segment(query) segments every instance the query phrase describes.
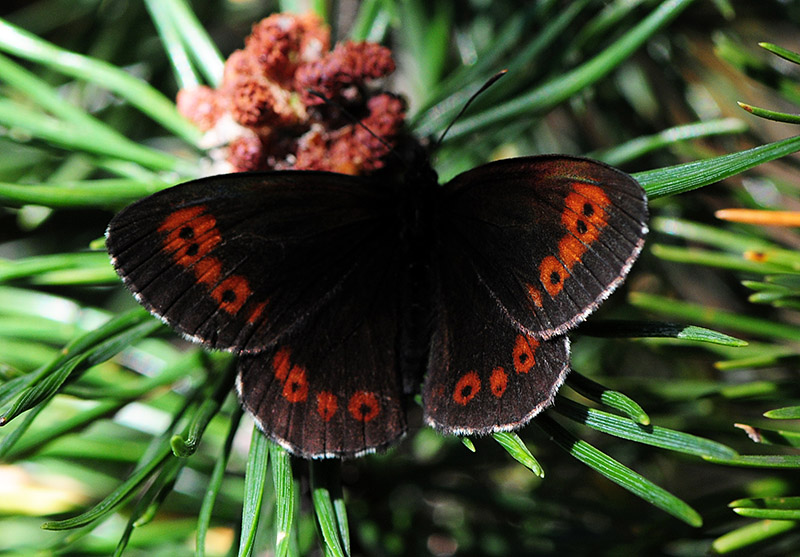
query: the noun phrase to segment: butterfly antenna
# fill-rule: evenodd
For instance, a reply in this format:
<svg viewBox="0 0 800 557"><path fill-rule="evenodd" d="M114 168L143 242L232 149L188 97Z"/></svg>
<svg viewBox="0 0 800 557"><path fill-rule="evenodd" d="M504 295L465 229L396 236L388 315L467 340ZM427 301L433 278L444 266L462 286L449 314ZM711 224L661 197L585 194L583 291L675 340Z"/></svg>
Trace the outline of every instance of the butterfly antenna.
<svg viewBox="0 0 800 557"><path fill-rule="evenodd" d="M355 124L363 129L378 141L404 165L407 163L396 153L394 146L389 143L384 139L376 134L341 104L329 99L319 92L311 89L307 89L308 93L321 99L325 104L329 104L335 106Z"/></svg>
<svg viewBox="0 0 800 557"><path fill-rule="evenodd" d="M493 76L477 91L470 97L456 116L452 120L439 138L435 145L438 149L445 137L457 120L461 117L476 98L486 90L507 73L508 70L502 70Z"/></svg>

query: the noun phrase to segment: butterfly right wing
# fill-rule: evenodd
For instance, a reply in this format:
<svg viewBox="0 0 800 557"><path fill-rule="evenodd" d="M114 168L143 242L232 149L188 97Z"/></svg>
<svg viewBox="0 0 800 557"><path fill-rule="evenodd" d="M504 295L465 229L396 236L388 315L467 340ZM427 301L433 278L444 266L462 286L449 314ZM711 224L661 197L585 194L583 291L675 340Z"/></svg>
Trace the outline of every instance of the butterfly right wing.
<svg viewBox="0 0 800 557"><path fill-rule="evenodd" d="M623 280L643 247L648 218L647 199L644 190L631 176L602 163L578 157L548 155L495 161L461 174L444 186L440 235L448 249L460 253L467 269L482 282L509 317L536 337L545 339L563 334L585 319Z"/></svg>
<svg viewBox="0 0 800 557"><path fill-rule="evenodd" d="M577 157L543 156L496 161L465 172L443 186L436 232L436 311L428 372L422 393L426 421L441 432L457 434L490 433L518 428L551 403L569 369L568 340L564 334L582 320L621 283L641 249L647 228L647 202L643 189L633 178L605 164Z"/></svg>

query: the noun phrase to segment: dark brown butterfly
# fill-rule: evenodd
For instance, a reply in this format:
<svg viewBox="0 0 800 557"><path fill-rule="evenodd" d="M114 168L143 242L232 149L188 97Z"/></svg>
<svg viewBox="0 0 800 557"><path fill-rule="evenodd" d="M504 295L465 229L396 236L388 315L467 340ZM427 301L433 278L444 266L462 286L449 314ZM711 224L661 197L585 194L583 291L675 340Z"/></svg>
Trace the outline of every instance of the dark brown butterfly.
<svg viewBox="0 0 800 557"><path fill-rule="evenodd" d="M110 222L106 242L116 270L141 304L187 337L206 346L239 353L238 395L263 432L293 453L308 458L356 456L389 446L406 432L405 399L421 387L425 421L443 434L481 434L520 428L550 403L569 370L569 343L565 333L586 318L623 280L643 246L648 213L645 193L635 179L605 164L573 156L541 156L496 161L463 173L441 187L428 166L402 182L313 171L292 171L221 175L184 183L129 205Z"/></svg>

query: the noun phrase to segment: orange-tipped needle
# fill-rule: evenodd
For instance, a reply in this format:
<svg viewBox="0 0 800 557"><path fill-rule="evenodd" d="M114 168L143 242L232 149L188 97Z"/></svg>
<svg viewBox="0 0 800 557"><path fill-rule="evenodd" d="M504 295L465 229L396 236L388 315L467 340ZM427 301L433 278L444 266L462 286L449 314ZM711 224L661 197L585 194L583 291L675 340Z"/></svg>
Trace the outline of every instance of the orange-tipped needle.
<svg viewBox="0 0 800 557"><path fill-rule="evenodd" d="M775 211L763 210L741 209L723 209L715 212L715 216L720 219L729 221L762 225L792 227L800 227L800 212L796 211Z"/></svg>

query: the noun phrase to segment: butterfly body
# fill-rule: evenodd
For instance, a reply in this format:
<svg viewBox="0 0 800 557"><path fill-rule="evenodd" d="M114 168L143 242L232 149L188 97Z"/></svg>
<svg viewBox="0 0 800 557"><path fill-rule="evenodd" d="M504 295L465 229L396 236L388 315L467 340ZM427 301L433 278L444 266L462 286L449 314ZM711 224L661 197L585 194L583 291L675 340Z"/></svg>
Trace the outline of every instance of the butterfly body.
<svg viewBox="0 0 800 557"><path fill-rule="evenodd" d="M647 227L646 195L632 177L603 164L575 157L545 156L499 161L480 166L440 186L432 169L424 164L404 181L308 171L234 174L196 180L159 192L124 209L110 223L106 241L117 271L142 304L186 336L209 347L239 353L237 389L242 403L266 434L297 455L312 458L354 456L391 446L406 431L405 399L421 385L425 422L448 434L479 434L518 428L549 404L569 369L567 331L581 321L621 282L641 249Z"/></svg>

